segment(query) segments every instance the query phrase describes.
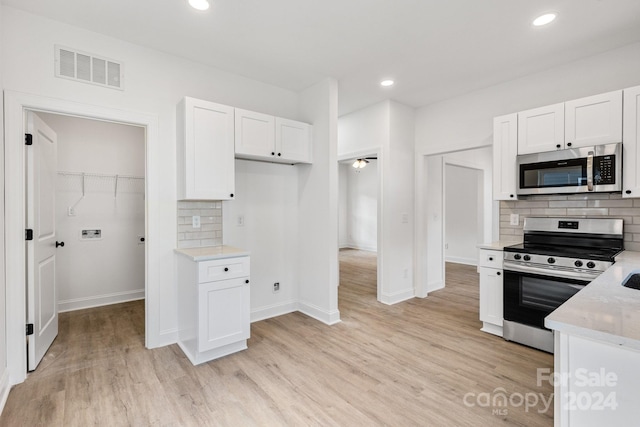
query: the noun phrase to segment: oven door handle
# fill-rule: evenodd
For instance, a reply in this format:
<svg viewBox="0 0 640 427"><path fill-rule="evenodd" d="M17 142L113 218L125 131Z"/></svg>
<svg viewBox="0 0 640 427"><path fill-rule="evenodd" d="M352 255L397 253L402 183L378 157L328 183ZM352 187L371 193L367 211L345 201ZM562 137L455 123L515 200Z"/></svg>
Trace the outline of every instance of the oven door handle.
<svg viewBox="0 0 640 427"><path fill-rule="evenodd" d="M576 271L555 269L543 269L536 267L527 266L527 265L514 264L504 261L503 270L507 271L525 273L530 273L545 276L582 280L586 282L590 282L596 278L600 273L594 274L584 273Z"/></svg>
<svg viewBox="0 0 640 427"><path fill-rule="evenodd" d="M593 151L589 151L587 157L587 166L586 164L587 170L586 172L587 176L587 187L588 191L593 191L593 163L594 153Z"/></svg>

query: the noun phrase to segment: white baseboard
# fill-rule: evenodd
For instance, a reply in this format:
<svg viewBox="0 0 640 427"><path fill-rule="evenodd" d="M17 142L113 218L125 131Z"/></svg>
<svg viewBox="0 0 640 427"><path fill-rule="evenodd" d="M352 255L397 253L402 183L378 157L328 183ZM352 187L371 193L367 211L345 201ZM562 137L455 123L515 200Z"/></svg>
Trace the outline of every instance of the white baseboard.
<svg viewBox="0 0 640 427"><path fill-rule="evenodd" d="M353 249L366 251L371 252L377 252L377 248L376 246L362 245L356 244L352 242L347 244L348 245L341 247L344 248Z"/></svg>
<svg viewBox="0 0 640 427"><path fill-rule="evenodd" d="M0 416L2 413L9 395L10 390L11 388L9 380L9 371L5 368L0 378Z"/></svg>
<svg viewBox="0 0 640 427"><path fill-rule="evenodd" d="M415 292L413 288L411 288L406 290L397 292L390 294L383 293L381 296L380 302L388 305L392 305L415 297Z"/></svg>
<svg viewBox="0 0 640 427"><path fill-rule="evenodd" d="M454 257L456 256L447 256L445 259L446 263L447 262L462 264L474 266L477 266L478 259L476 258Z"/></svg>
<svg viewBox="0 0 640 427"><path fill-rule="evenodd" d="M287 301L287 302L259 308L251 311L251 323L282 315L287 314L294 312L298 310L298 303L295 301Z"/></svg>
<svg viewBox="0 0 640 427"><path fill-rule="evenodd" d="M332 325L341 322L339 309L332 312L326 311L318 307L308 303L300 302L299 305L298 311L306 315L322 322L328 325Z"/></svg>
<svg viewBox="0 0 640 427"><path fill-rule="evenodd" d="M75 299L58 301L58 312L64 312L96 307L114 304L143 299L145 298L145 289L137 289L139 290L128 291Z"/></svg>
<svg viewBox="0 0 640 427"><path fill-rule="evenodd" d="M151 342L148 348L158 348L177 343L178 341L178 328L172 328L160 332L157 338L154 342Z"/></svg>
<svg viewBox="0 0 640 427"><path fill-rule="evenodd" d="M443 281L439 281L435 282L432 282L427 284L427 292L431 292L436 291L442 289L444 289L445 285Z"/></svg>

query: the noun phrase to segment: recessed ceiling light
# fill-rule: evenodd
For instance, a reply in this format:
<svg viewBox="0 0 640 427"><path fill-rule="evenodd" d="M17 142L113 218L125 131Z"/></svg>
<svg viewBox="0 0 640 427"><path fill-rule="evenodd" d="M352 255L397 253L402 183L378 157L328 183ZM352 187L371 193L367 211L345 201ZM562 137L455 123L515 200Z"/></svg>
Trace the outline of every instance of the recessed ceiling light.
<svg viewBox="0 0 640 427"><path fill-rule="evenodd" d="M394 81L389 79L388 79L380 82L380 85L384 87L388 87L394 85Z"/></svg>
<svg viewBox="0 0 640 427"><path fill-rule="evenodd" d="M189 0L189 4L194 8L198 10L203 11L207 10L210 6L208 0Z"/></svg>
<svg viewBox="0 0 640 427"><path fill-rule="evenodd" d="M548 24L555 20L557 16L555 13L548 13L540 16L533 21L533 25L536 26L543 26Z"/></svg>

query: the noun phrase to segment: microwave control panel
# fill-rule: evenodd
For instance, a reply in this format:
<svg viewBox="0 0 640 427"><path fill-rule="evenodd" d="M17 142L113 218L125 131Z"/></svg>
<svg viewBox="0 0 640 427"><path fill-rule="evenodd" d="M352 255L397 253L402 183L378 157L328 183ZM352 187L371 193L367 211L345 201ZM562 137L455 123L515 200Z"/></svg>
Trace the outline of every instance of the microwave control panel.
<svg viewBox="0 0 640 427"><path fill-rule="evenodd" d="M594 184L615 184L615 155L606 155L604 156L598 156L594 157Z"/></svg>

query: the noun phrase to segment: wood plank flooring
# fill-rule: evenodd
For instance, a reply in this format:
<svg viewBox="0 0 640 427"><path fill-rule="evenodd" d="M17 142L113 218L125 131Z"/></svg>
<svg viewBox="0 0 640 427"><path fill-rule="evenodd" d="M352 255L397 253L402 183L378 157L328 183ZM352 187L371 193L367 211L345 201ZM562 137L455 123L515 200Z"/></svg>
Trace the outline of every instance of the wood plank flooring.
<svg viewBox="0 0 640 427"><path fill-rule="evenodd" d="M376 254L342 249L339 301L342 323L329 327L298 312L254 323L248 350L194 367L176 345L150 350L144 348L144 305L142 301L60 314L60 334L36 371L24 383L13 387L0 420L1 426L150 426L358 426L362 425L419 426L552 426L553 405L545 412L542 404L527 409L520 398L549 397L553 390L547 382L536 385L536 368L552 368L553 356L478 331L478 277L474 267L447 264L447 287L424 298L389 306L376 302ZM512 402L504 406L490 404L500 393Z"/></svg>

